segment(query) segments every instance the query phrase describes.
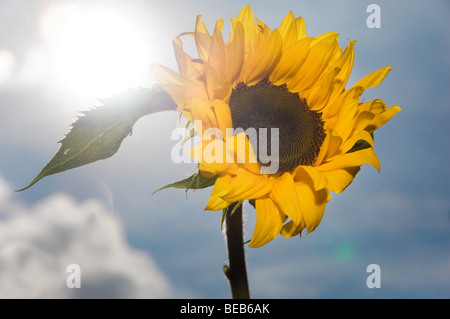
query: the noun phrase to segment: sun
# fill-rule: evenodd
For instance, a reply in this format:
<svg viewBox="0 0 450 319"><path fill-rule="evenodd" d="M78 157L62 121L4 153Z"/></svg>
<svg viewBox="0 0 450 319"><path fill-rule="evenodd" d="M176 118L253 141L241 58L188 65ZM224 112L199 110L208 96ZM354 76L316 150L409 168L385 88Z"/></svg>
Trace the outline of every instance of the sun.
<svg viewBox="0 0 450 319"><path fill-rule="evenodd" d="M43 16L41 26L42 32L52 46L55 70L58 78L69 88L81 94L88 95L99 98L133 87L142 86L148 78L148 66L151 62L152 58L149 46L149 39L145 38L142 31L134 23L118 12L101 10L94 8L83 8L73 5L50 6Z"/></svg>

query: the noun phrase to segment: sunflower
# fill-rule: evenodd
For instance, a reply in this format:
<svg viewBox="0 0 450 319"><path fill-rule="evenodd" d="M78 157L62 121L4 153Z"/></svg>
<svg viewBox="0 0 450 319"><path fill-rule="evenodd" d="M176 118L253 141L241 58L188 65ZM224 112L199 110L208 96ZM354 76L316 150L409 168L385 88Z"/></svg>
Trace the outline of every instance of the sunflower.
<svg viewBox="0 0 450 319"><path fill-rule="evenodd" d="M288 13L278 28L272 30L260 20L255 20L250 6L245 6L236 18L231 18L231 28L227 43L223 39L223 19L217 20L213 32L209 33L199 14L197 18L194 32L186 32L174 39L173 46L178 68L178 72L158 64L151 66L151 71L164 90L168 93L178 106L177 110L193 123L197 134L203 139L192 148L191 154L198 162L198 170L203 176L216 179L205 210L222 210L237 202L248 200L254 205L256 212L256 223L249 247L259 247L274 239L279 234L285 237L301 235L304 229L308 234L316 229L322 219L326 204L331 198L330 192L340 193L351 183L363 164L369 164L380 171L380 163L373 149L373 132L392 118L401 109L397 106L388 107L379 98L369 102L359 102L364 90L379 85L392 68L387 66L366 76L346 91L345 87L351 73L354 57L354 41L350 41L343 51L338 44L338 33L332 32L313 37L307 37L304 19ZM278 154L275 172L266 172L267 160L257 152L258 143L252 142L246 132L250 129L278 129L276 144ZM198 57L192 57L184 51L181 37L187 35L194 39ZM204 134L212 129L216 129L222 134ZM231 129L241 128L246 131L238 133Z"/></svg>

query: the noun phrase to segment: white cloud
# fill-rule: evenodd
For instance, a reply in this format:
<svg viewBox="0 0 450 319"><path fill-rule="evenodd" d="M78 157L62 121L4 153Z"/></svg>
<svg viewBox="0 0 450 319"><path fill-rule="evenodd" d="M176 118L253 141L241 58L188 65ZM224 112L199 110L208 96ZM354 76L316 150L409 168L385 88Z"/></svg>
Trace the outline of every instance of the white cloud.
<svg viewBox="0 0 450 319"><path fill-rule="evenodd" d="M80 203L66 194L55 194L31 207L12 201L12 190L0 176L0 298L166 298L171 296L170 284L149 255L130 246L126 241L123 227L119 218L104 207L102 203L96 200L91 200ZM73 273L65 271L69 264L78 264L81 270L81 288L67 288L66 280Z"/></svg>

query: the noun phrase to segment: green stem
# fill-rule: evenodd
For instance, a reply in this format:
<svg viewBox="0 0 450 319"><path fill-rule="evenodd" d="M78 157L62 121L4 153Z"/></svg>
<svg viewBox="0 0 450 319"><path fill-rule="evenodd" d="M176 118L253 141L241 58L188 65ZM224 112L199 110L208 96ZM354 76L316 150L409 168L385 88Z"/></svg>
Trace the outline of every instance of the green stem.
<svg viewBox="0 0 450 319"><path fill-rule="evenodd" d="M228 253L229 265L224 267L224 272L229 282L231 290L232 299L250 299L246 267L243 234L242 203L235 203L227 209L225 220L225 225L226 229L225 231ZM240 206L234 209L236 205Z"/></svg>

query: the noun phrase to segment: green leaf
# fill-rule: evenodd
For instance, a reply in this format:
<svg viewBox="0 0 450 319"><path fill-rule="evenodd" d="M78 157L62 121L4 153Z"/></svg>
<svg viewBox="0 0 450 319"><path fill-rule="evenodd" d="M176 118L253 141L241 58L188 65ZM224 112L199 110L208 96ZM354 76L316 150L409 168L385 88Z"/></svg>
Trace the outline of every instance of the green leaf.
<svg viewBox="0 0 450 319"><path fill-rule="evenodd" d="M27 189L43 178L50 175L58 173L103 159L109 158L117 152L122 142L127 136L132 134L132 128L138 119L144 115L166 110L174 110L176 106L169 96L157 87L150 89L134 89L127 92L118 94L106 99L100 100L104 105L85 112L76 122L72 124L72 128L65 138L60 141L61 147L50 161L32 181L28 186L18 191Z"/></svg>
<svg viewBox="0 0 450 319"><path fill-rule="evenodd" d="M153 194L162 190L169 188L173 188L186 189L186 191L190 189L203 189L208 187L214 185L215 181L216 181L217 177L209 178L205 177L202 175L197 171L197 172L183 180L169 184L154 191Z"/></svg>

